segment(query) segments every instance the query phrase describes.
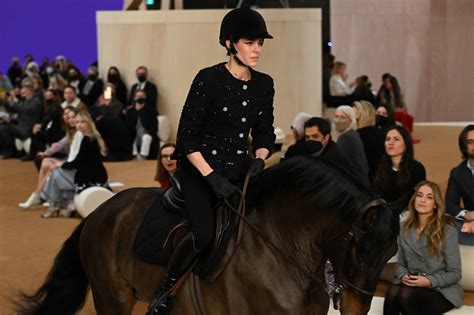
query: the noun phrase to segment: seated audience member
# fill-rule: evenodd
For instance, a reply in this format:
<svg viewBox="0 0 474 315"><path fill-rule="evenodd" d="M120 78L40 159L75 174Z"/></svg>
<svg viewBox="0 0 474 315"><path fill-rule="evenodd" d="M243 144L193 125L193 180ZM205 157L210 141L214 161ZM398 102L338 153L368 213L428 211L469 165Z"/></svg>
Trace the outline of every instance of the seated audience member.
<svg viewBox="0 0 474 315"><path fill-rule="evenodd" d="M330 139L330 135L326 137L327 133L330 133L330 125L327 129L325 124L329 122L325 118L313 117L305 121L303 128L304 135L303 139L288 147L288 149L282 157L281 160L282 161L298 156L313 154L318 153Z"/></svg>
<svg viewBox="0 0 474 315"><path fill-rule="evenodd" d="M60 104L60 99L57 90L47 90L44 94L44 111L43 120L41 124L35 124L32 131L30 152L21 159L24 160L33 160L37 152L43 151L53 143L57 142L64 137L64 123L62 115L63 110Z"/></svg>
<svg viewBox="0 0 474 315"><path fill-rule="evenodd" d="M335 62L332 71L332 73L329 84L330 92L330 98L328 103L328 107L336 107L340 105L345 104L351 103L351 94L353 93L355 82L347 83L348 76L346 72L347 68L346 64L339 62Z"/></svg>
<svg viewBox="0 0 474 315"><path fill-rule="evenodd" d="M474 218L474 125L472 124L465 127L459 136L458 141L463 160L459 165L451 170L446 193L446 211L457 218L456 226L459 232L458 237L461 244L474 246L474 234L467 233L474 233L472 229ZM464 231L461 232L464 223Z"/></svg>
<svg viewBox="0 0 474 315"><path fill-rule="evenodd" d="M171 186L170 176L177 170L177 161L170 159L176 148L176 145L172 143L165 143L161 148L158 155L156 175L155 176L155 181L159 182L159 187L166 189Z"/></svg>
<svg viewBox="0 0 474 315"><path fill-rule="evenodd" d="M372 84L369 79L367 75L363 75L356 78L354 91L351 96L353 102L354 101L362 101L362 100L370 102L371 104L375 104L376 99L371 89Z"/></svg>
<svg viewBox="0 0 474 315"><path fill-rule="evenodd" d="M354 168L358 169L362 176L364 184L369 185L369 168L362 141L357 130L357 123L354 111L352 107L345 105L341 105L336 110L334 121L334 129L332 133L337 145L342 153L350 160Z"/></svg>
<svg viewBox="0 0 474 315"><path fill-rule="evenodd" d="M78 95L84 86L85 82L85 80L81 73L77 68L73 66L68 71L68 85L74 88L76 93L76 95Z"/></svg>
<svg viewBox="0 0 474 315"><path fill-rule="evenodd" d="M86 104L89 109L95 104L102 93L104 89L104 83L99 77L98 69L92 65L88 70L88 76L86 81L79 95L82 101Z"/></svg>
<svg viewBox="0 0 474 315"><path fill-rule="evenodd" d="M8 76L5 76L1 70L0 73L0 92L4 92L9 91L13 89L13 86Z"/></svg>
<svg viewBox="0 0 474 315"><path fill-rule="evenodd" d="M78 109L80 111L88 111L88 107L83 103L79 97L77 97L76 91L74 87L72 86L65 86L63 94L64 98L64 102L60 105L63 109L70 106L71 107Z"/></svg>
<svg viewBox="0 0 474 315"><path fill-rule="evenodd" d="M12 63L7 72L7 76L8 76L13 86L17 86L17 87L21 86L21 81L23 77L23 70L21 66L20 65L20 61L18 57L13 57L12 59Z"/></svg>
<svg viewBox="0 0 474 315"><path fill-rule="evenodd" d="M158 90L156 85L148 80L148 69L144 66L139 66L136 70L136 74L138 82L132 85L129 102L129 105L133 105L135 100L136 90L143 90L147 96L147 100L146 105L153 108L158 114L157 106Z"/></svg>
<svg viewBox="0 0 474 315"><path fill-rule="evenodd" d="M311 117L312 116L307 113L303 112L300 112L295 115L292 125L290 127L293 136L294 144L293 144L289 146L287 151L294 145L299 142L304 142L305 140L305 128L304 126L307 120L311 118ZM281 161L283 161L286 157L286 152L282 154Z"/></svg>
<svg viewBox="0 0 474 315"><path fill-rule="evenodd" d="M373 186L376 192L386 201L390 203L392 208L401 212L407 207L411 196L413 195L414 187L420 182L426 179L426 172L424 166L418 161L414 160L414 150L410 134L404 127L395 125L387 129L385 136L385 150L380 160L374 179Z"/></svg>
<svg viewBox="0 0 474 315"><path fill-rule="evenodd" d="M383 315L412 314L442 314L454 308L462 307L463 290L459 282L462 276L460 252L457 242L457 233L449 217L445 215L444 203L440 189L436 183L428 181L422 181L415 187L415 193L409 202L408 211L408 217L401 229L399 238L397 275L396 282L388 288L385 298Z"/></svg>
<svg viewBox="0 0 474 315"><path fill-rule="evenodd" d="M111 83L114 85L115 89L115 93L116 97L124 106L127 105L127 88L121 76L120 72L117 67L113 66L111 66L108 71L107 78L107 82Z"/></svg>
<svg viewBox="0 0 474 315"><path fill-rule="evenodd" d="M41 122L43 109L41 102L33 96L34 90L32 85L26 84L21 88L21 96L23 100L18 100L15 94L11 93L9 100L4 105L8 112L17 113L17 124L6 124L0 125L0 155L4 158L9 158L14 156L14 144L15 138L22 140L25 140L31 137L32 131L34 125Z"/></svg>
<svg viewBox="0 0 474 315"><path fill-rule="evenodd" d="M136 90L134 98L134 105L127 112L127 120L133 144L133 155L136 155L138 159L156 159L159 146L159 140L157 135L158 125L157 114L153 107L147 105L147 93L143 90Z"/></svg>
<svg viewBox="0 0 474 315"><path fill-rule="evenodd" d="M286 138L285 134L281 128L275 127L274 130L275 136L275 140L273 150L269 158L268 158L264 161L265 163L265 168L275 165L279 163L281 159L283 154L282 149L282 147Z"/></svg>
<svg viewBox="0 0 474 315"><path fill-rule="evenodd" d="M376 109L376 127L379 129L384 130L388 127L392 126L396 124L393 111L392 110L390 106L384 105L378 105Z"/></svg>
<svg viewBox="0 0 474 315"><path fill-rule="evenodd" d="M48 89L63 90L67 85L67 81L58 73L54 73L48 78L49 82Z"/></svg>
<svg viewBox="0 0 474 315"><path fill-rule="evenodd" d="M75 127L76 121L75 122L76 109L72 107L67 107L63 112L63 119L65 122L65 129L66 135L61 140L56 143L53 143L46 151L38 153L35 162L36 165L39 170L37 185L35 190L25 202L19 204L19 207L23 208L27 208L41 203L40 193L44 189L47 179L53 170L61 166L70 152L70 146L76 131ZM74 155L79 148L79 142L77 145Z"/></svg>
<svg viewBox="0 0 474 315"><path fill-rule="evenodd" d="M385 104L389 104L389 97L390 92L388 89L388 85L390 84L389 79L392 75L389 73L384 73L382 76L382 83L377 93L376 98L376 104L379 105Z"/></svg>
<svg viewBox="0 0 474 315"><path fill-rule="evenodd" d="M124 161L132 159L132 143L127 123L122 112L123 108L123 104L116 98L113 84L107 82L104 93L99 98L96 104L91 109L91 114L104 141L107 149L107 154L104 160L109 161Z"/></svg>
<svg viewBox="0 0 474 315"><path fill-rule="evenodd" d="M92 186L106 186L108 179L107 172L102 162L102 158L106 153L105 145L88 112L79 112L76 116L76 127L77 131L71 145L71 153L68 157L68 160L62 164L60 168L53 170L45 187L40 195L42 199L47 201L50 206L46 212L41 216L44 218L48 218L56 214L69 218L75 210L73 200L75 193ZM73 150L76 148L79 143L79 148L76 155Z"/></svg>
<svg viewBox="0 0 474 315"><path fill-rule="evenodd" d="M373 105L365 100L360 102L354 102L353 106L357 122L357 130L363 145L369 168L369 180L372 181L374 176L380 159L384 150L384 135L382 131L375 126L376 113Z"/></svg>

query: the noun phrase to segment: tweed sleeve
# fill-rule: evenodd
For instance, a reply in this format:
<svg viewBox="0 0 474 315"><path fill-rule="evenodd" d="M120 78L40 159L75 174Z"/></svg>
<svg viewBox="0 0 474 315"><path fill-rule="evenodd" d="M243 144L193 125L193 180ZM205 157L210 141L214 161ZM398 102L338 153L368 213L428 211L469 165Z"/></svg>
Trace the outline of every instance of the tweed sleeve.
<svg viewBox="0 0 474 315"><path fill-rule="evenodd" d="M197 74L192 83L183 108L180 119L177 136L177 154L183 157L194 152L199 151L200 147L202 130L207 118L209 110L213 102L212 91L212 80L205 68Z"/></svg>
<svg viewBox="0 0 474 315"><path fill-rule="evenodd" d="M437 272L427 276L430 280L434 288L440 288L449 286L455 284L459 282L462 276L462 271L460 253L459 244L458 246L457 230L451 226L447 226L445 230L445 238L443 254L445 265L444 270Z"/></svg>
<svg viewBox="0 0 474 315"><path fill-rule="evenodd" d="M270 153L272 153L275 140L274 128L273 126L274 118L273 109L274 111L273 103L275 91L274 89L273 80L268 76L269 80L268 87L266 93L267 94L264 101L263 107L256 120L251 132L253 140L252 141L252 146L255 152L259 148L264 148L268 149Z"/></svg>

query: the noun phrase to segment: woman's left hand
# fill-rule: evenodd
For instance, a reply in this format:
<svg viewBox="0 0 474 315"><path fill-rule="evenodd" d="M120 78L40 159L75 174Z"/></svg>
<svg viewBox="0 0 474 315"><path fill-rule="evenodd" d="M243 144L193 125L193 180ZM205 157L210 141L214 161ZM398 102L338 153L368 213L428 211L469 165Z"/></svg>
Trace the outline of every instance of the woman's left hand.
<svg viewBox="0 0 474 315"><path fill-rule="evenodd" d="M422 276L410 275L408 280L407 278L403 283L408 286L421 287L431 287L431 283L432 284L430 280L424 276Z"/></svg>

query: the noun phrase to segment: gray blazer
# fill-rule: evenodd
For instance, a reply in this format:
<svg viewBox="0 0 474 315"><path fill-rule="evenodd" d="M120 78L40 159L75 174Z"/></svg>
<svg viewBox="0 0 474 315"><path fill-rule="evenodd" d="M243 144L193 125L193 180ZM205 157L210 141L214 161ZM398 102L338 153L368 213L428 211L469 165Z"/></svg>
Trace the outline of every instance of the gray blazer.
<svg viewBox="0 0 474 315"><path fill-rule="evenodd" d="M418 241L416 238L416 233L415 228L410 228L406 234L402 227L400 234L399 241L397 278L395 282L400 283L403 275L416 273L417 272L426 276L432 283L432 289L438 291L449 301L456 307L462 307L463 290L459 282L462 276L460 252L457 237L457 232L456 228L450 225L445 225L444 251L442 256L434 256L430 255L427 247L427 239L426 235L422 235Z"/></svg>

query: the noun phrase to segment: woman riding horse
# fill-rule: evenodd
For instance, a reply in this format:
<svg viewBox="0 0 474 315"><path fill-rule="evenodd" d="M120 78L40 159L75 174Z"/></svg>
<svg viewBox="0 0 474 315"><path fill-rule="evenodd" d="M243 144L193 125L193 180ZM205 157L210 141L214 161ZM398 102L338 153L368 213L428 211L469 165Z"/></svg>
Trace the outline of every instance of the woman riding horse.
<svg viewBox="0 0 474 315"><path fill-rule="evenodd" d="M271 77L251 69L257 65L264 39L273 37L268 33L263 17L257 12L249 8L239 8L229 12L222 20L219 41L226 49L230 57L228 63L221 63L201 70L194 79L181 114L177 138L177 148L174 157L178 160L179 170L175 175L181 186L185 203L186 213L190 222L190 230L174 250L165 277L149 307L148 314L169 314L172 304L170 292L180 278L189 270L201 251L205 250L212 242L214 234L214 222L213 205L216 199L228 198L234 193L246 172L255 173L263 169L265 160L272 149L275 138L273 126L273 81ZM256 159L250 161L245 144L251 129Z"/></svg>

